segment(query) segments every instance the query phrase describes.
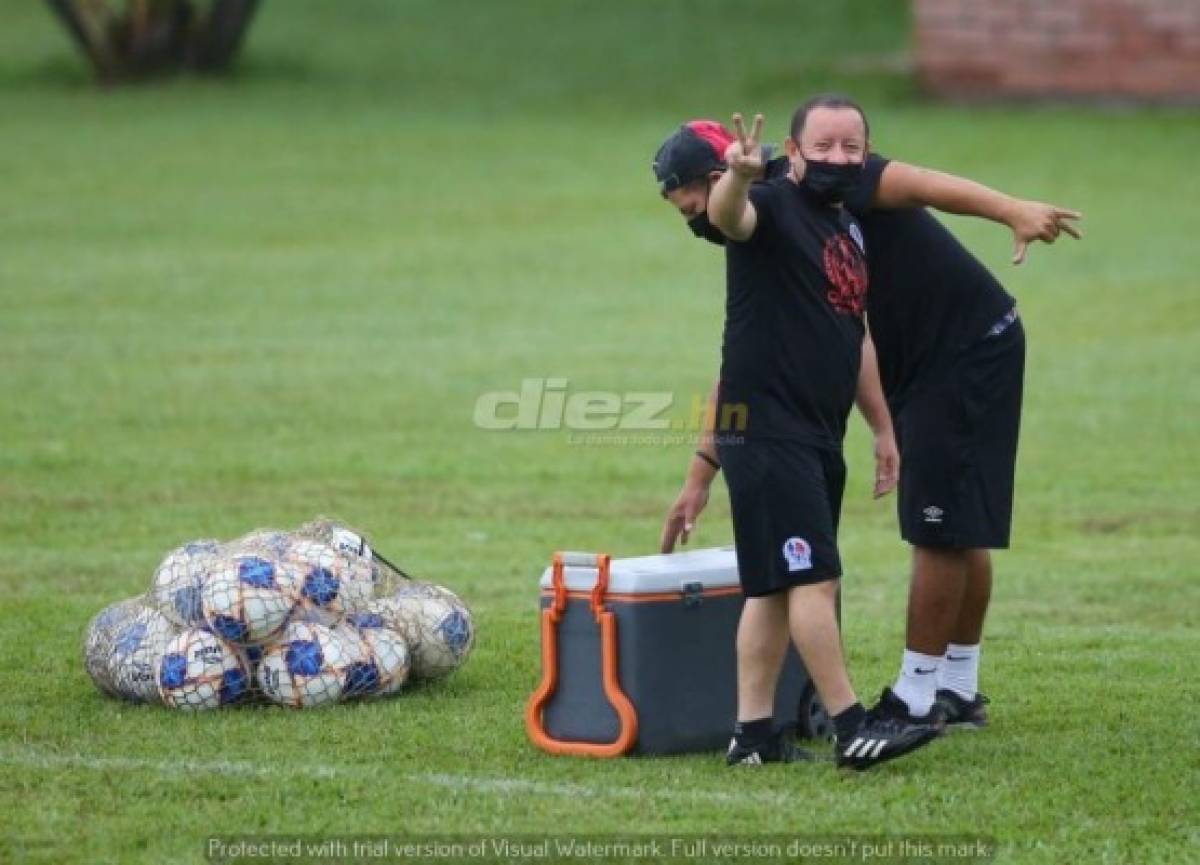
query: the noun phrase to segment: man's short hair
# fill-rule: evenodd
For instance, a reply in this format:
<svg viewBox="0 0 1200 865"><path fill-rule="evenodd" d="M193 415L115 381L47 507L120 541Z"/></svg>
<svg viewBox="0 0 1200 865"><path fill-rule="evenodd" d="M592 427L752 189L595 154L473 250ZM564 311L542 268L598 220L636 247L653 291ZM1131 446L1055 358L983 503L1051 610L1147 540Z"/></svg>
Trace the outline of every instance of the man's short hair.
<svg viewBox="0 0 1200 865"><path fill-rule="evenodd" d="M867 140L870 140L869 123L864 110L856 101L847 96L835 93L825 93L814 96L797 108L792 118L790 129L790 137L798 143L809 115L815 108L850 109L857 111L862 119Z"/></svg>

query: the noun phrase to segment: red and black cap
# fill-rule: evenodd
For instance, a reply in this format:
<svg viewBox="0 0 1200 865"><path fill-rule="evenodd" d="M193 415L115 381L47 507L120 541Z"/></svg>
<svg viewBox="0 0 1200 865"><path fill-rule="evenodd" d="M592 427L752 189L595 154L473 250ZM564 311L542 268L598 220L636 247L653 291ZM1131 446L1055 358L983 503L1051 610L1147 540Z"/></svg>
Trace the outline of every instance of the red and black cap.
<svg viewBox="0 0 1200 865"><path fill-rule="evenodd" d="M726 167L724 156L725 150L735 139L734 135L720 123L710 120L694 120L686 123L664 141L654 158L653 169L663 194L705 177L712 171L723 171Z"/></svg>

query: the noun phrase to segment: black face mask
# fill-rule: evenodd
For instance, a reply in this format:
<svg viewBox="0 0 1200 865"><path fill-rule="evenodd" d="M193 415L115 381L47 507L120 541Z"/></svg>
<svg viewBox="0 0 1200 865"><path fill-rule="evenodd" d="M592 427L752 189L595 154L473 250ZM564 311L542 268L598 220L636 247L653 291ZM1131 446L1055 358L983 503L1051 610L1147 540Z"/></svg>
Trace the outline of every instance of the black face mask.
<svg viewBox="0 0 1200 865"><path fill-rule="evenodd" d="M805 172L801 180L801 185L821 201L829 204L840 202L857 186L861 178L863 167L863 163L853 163L839 164L821 161L805 160Z"/></svg>
<svg viewBox="0 0 1200 865"><path fill-rule="evenodd" d="M708 220L707 213L704 212L688 220L687 225L696 237L705 239L712 243L723 246L726 241L724 234Z"/></svg>

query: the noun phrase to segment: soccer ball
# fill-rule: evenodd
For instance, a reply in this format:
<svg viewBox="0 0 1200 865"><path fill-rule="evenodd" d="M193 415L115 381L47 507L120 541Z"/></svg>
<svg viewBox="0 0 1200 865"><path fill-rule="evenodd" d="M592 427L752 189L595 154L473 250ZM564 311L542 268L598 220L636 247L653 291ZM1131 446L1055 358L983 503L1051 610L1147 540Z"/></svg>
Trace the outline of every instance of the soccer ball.
<svg viewBox="0 0 1200 865"><path fill-rule="evenodd" d="M297 708L311 708L336 702L343 694L350 668L353 664L352 651L330 628L311 622L293 622L286 627L280 640L266 649L258 668L258 681L264 695L273 702Z"/></svg>
<svg viewBox="0 0 1200 865"><path fill-rule="evenodd" d="M158 665L170 641L180 630L159 611L143 605L139 607L127 621L115 631L108 663L111 680L118 696L134 702L149 702L158 700L157 675Z"/></svg>
<svg viewBox="0 0 1200 865"><path fill-rule="evenodd" d="M158 666L158 687L161 698L167 706L186 711L213 709L238 702L247 694L249 680L244 662L235 649L222 641L210 631L196 628L184 631L169 642Z"/></svg>
<svg viewBox="0 0 1200 865"><path fill-rule="evenodd" d="M297 602L296 619L334 626L348 613L365 612L374 595L373 573L369 562L340 553L326 544L311 540L298 540L293 543L284 560L293 573L292 592Z"/></svg>
<svg viewBox="0 0 1200 865"><path fill-rule="evenodd" d="M115 630L122 624L131 619L140 605L138 599L128 599L110 605L95 615L88 624L82 647L84 667L94 684L101 692L114 697L119 696L108 674L108 660Z"/></svg>
<svg viewBox="0 0 1200 865"><path fill-rule="evenodd" d="M85 669L92 681L101 692L113 697L121 697L112 675L111 663L112 653L117 633L133 622L136 616L144 607L140 598L132 598L109 605L101 611L89 622L83 645L83 656Z"/></svg>
<svg viewBox="0 0 1200 865"><path fill-rule="evenodd" d="M192 627L202 625L201 592L205 579L216 563L221 544L216 540L206 539L191 542L174 550L166 556L155 571L150 597L152 604L177 626Z"/></svg>
<svg viewBox="0 0 1200 865"><path fill-rule="evenodd" d="M412 657L411 674L418 679L435 679L444 677L464 663L474 644L474 626L469 609L447 590L421 584L414 584L388 597L378 599L371 605L371 611L379 616L385 625L401 634L408 644Z"/></svg>
<svg viewBox="0 0 1200 865"><path fill-rule="evenodd" d="M295 603L290 593L294 577L280 566L260 557L247 555L225 560L204 585L202 593L202 609L205 622L219 637L239 645L261 643L275 636L287 622Z"/></svg>
<svg viewBox="0 0 1200 865"><path fill-rule="evenodd" d="M352 661L346 678L345 697L363 697L384 696L397 692L407 680L410 670L410 655L406 641L399 633L386 627L381 616L370 613L359 613L349 616L335 631L347 647Z"/></svg>
<svg viewBox="0 0 1200 865"><path fill-rule="evenodd" d="M260 529L244 535L229 544L230 548L240 553L256 555L273 560L277 560L285 556L293 541L289 533L283 531L271 529Z"/></svg>
<svg viewBox="0 0 1200 865"><path fill-rule="evenodd" d="M373 560L373 552L365 537L360 533L345 525L326 518L318 518L300 527L296 534L303 537L323 543L344 554L364 560L369 563Z"/></svg>

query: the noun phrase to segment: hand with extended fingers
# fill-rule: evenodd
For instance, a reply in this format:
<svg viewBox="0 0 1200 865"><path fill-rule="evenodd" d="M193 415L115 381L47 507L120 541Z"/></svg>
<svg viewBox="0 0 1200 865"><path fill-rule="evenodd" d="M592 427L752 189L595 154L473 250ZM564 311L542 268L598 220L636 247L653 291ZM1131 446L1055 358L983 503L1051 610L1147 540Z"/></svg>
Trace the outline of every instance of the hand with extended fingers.
<svg viewBox="0 0 1200 865"><path fill-rule="evenodd" d="M1073 210L1035 201L1018 201L1009 216L1007 221L1014 234L1014 251L1013 264L1021 264L1025 259L1028 246L1033 241L1040 240L1048 244L1054 243L1062 232L1079 240L1083 234L1073 221L1081 219L1082 214Z"/></svg>
<svg viewBox="0 0 1200 865"><path fill-rule="evenodd" d="M761 176L764 169L764 162L761 138L763 123L763 115L759 114L755 115L751 132L747 135L742 115L738 113L733 115L733 123L737 138L726 150L724 157L730 171L745 178L755 179Z"/></svg>

